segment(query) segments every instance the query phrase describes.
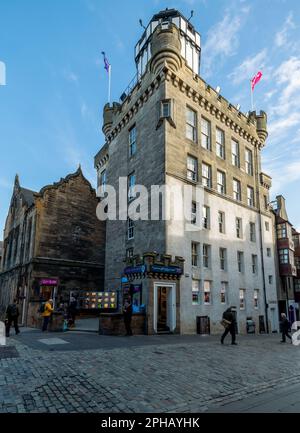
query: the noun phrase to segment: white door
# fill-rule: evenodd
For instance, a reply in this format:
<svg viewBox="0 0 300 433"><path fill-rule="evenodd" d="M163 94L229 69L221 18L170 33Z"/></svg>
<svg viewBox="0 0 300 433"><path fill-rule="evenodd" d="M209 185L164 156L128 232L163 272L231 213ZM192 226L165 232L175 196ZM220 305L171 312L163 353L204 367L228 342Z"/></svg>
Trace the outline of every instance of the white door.
<svg viewBox="0 0 300 433"><path fill-rule="evenodd" d="M167 293L166 298L167 305L166 306L166 313L167 317L166 320L168 328L171 332L175 330L176 326L176 283L154 283L154 294L153 317L153 327L155 332L157 333L158 327L159 295L158 295L161 288L165 288Z"/></svg>

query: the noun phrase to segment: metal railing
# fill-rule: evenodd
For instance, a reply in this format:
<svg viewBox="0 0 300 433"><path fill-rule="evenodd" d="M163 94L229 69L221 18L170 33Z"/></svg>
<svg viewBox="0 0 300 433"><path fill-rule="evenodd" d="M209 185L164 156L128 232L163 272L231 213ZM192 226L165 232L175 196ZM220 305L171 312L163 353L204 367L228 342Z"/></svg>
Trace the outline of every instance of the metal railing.
<svg viewBox="0 0 300 433"><path fill-rule="evenodd" d="M120 97L120 101L123 102L124 102L126 98L132 91L137 84L138 82L138 73L136 73L132 80L131 80L129 84L121 95Z"/></svg>

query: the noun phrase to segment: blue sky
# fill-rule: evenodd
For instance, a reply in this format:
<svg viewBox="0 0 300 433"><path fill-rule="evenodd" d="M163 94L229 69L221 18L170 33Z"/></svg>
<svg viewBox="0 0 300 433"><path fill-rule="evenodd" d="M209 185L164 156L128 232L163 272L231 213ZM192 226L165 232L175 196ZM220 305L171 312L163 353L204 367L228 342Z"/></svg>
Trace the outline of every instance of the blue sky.
<svg viewBox="0 0 300 433"><path fill-rule="evenodd" d="M107 99L107 78L100 51L105 50L112 66L112 98L117 101L135 74L133 49L142 32L139 22L140 17L146 25L154 13L166 8L177 8L188 17L192 8L194 15L192 22L202 36L201 76L212 86L220 85L222 95L234 104L240 104L243 112L250 110L249 79L261 69L264 77L256 86L254 96L256 110L264 109L268 114L269 136L263 155L263 170L273 177L272 199L278 193L285 195L290 221L300 230L300 203L299 196L300 174L300 2L293 0L186 0L176 1L154 0L48 0L0 0L0 60L6 64L6 86L0 86L0 231L4 225L12 191L14 176L18 172L22 186L38 191L42 187L59 179L76 170L80 161L86 176L95 186L96 174L93 167L93 157L103 144L102 125L102 108Z"/></svg>

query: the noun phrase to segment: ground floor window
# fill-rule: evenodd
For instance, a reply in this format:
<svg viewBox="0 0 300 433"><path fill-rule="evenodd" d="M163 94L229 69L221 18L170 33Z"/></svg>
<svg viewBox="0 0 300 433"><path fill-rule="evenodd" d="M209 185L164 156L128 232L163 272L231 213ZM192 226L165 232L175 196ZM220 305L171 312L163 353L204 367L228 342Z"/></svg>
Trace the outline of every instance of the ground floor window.
<svg viewBox="0 0 300 433"><path fill-rule="evenodd" d="M240 301L240 309L243 310L245 309L245 291L244 289L240 289L239 295Z"/></svg>
<svg viewBox="0 0 300 433"><path fill-rule="evenodd" d="M192 305L199 305L200 303L200 281L198 280L192 280Z"/></svg>
<svg viewBox="0 0 300 433"><path fill-rule="evenodd" d="M257 309L258 309L259 305L259 291L260 290L256 289L254 291L254 308Z"/></svg>
<svg viewBox="0 0 300 433"><path fill-rule="evenodd" d="M220 300L221 304L226 304L227 288L228 283L227 282L223 282L221 283L221 287Z"/></svg>
<svg viewBox="0 0 300 433"><path fill-rule="evenodd" d="M203 291L204 289L204 304L208 305L211 304L211 281L204 281L204 286Z"/></svg>

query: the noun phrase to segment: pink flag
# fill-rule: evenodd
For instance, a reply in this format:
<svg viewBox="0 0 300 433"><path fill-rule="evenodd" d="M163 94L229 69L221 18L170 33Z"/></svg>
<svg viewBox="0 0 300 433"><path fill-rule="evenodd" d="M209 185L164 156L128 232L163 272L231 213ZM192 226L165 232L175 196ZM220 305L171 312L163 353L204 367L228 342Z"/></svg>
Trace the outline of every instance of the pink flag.
<svg viewBox="0 0 300 433"><path fill-rule="evenodd" d="M251 86L252 90L253 91L256 84L258 83L262 76L262 72L260 71L252 78L251 82Z"/></svg>

